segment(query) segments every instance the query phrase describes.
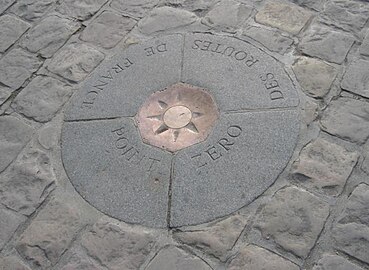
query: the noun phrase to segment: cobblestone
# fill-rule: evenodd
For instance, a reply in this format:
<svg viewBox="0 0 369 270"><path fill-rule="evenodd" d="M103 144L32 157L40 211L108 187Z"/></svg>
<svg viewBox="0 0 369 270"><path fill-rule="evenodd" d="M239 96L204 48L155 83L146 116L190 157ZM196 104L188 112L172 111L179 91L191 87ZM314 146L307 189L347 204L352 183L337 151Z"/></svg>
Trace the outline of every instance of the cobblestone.
<svg viewBox="0 0 369 270"><path fill-rule="evenodd" d="M0 17L0 36L2 37L6 37L6 39L1 37L0 42L0 52L4 52L11 46L30 28L29 24L11 15L4 15Z"/></svg>
<svg viewBox="0 0 369 270"><path fill-rule="evenodd" d="M11 12L24 19L30 21L36 21L46 14L49 9L51 8L55 1L56 0L36 0L38 1L30 0L19 0L11 7L10 12Z"/></svg>
<svg viewBox="0 0 369 270"><path fill-rule="evenodd" d="M352 62L346 71L341 85L342 89L344 89L353 93L369 98L369 76L368 72L369 68L369 61L361 60L357 60L353 62Z"/></svg>
<svg viewBox="0 0 369 270"><path fill-rule="evenodd" d="M123 14L135 17L140 18L144 17L146 14L158 4L159 0L113 0L110 5L113 8L123 13Z"/></svg>
<svg viewBox="0 0 369 270"><path fill-rule="evenodd" d="M30 268L23 263L20 259L15 256L6 256L8 257L0 258L0 269L3 270L11 270L9 269L16 270L31 270L31 268Z"/></svg>
<svg viewBox="0 0 369 270"><path fill-rule="evenodd" d="M314 267L313 270L362 270L364 269L360 267L341 257L336 255L324 254L322 258L319 261Z"/></svg>
<svg viewBox="0 0 369 270"><path fill-rule="evenodd" d="M0 13L2 13L13 4L16 0L4 0L0 2Z"/></svg>
<svg viewBox="0 0 369 270"><path fill-rule="evenodd" d="M27 218L23 216L15 213L9 210L3 209L0 208L0 229L1 227L0 234L0 249L1 251L4 246L10 239L21 223L23 223L26 219ZM1 261L0 263L0 270L1 268Z"/></svg>
<svg viewBox="0 0 369 270"><path fill-rule="evenodd" d="M360 54L362 55L369 56L369 31L367 31L366 35L360 47Z"/></svg>
<svg viewBox="0 0 369 270"><path fill-rule="evenodd" d="M10 97L12 93L10 89L7 87L0 86L0 106Z"/></svg>
<svg viewBox="0 0 369 270"><path fill-rule="evenodd" d="M71 0L63 0L58 3L59 5L56 9L62 14L70 16L75 18L79 20L85 20L89 18L95 14L107 1L108 0L77 0L79 1Z"/></svg>
<svg viewBox="0 0 369 270"><path fill-rule="evenodd" d="M327 0L292 0L292 2L293 2L300 5L305 6L318 11L322 10L326 1Z"/></svg>

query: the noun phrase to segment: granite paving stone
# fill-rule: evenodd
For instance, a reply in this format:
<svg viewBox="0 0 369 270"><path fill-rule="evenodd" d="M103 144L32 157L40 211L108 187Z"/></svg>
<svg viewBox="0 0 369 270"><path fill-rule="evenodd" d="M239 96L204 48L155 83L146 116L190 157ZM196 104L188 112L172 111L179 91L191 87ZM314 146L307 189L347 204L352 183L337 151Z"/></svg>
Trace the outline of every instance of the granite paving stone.
<svg viewBox="0 0 369 270"><path fill-rule="evenodd" d="M11 89L7 87L1 86L0 87L0 106L6 102L11 95L12 93Z"/></svg>
<svg viewBox="0 0 369 270"><path fill-rule="evenodd" d="M71 0L63 0L58 3L56 10L62 14L68 15L79 20L85 20L89 18L95 14L107 1L108 0L77 0L79 1Z"/></svg>
<svg viewBox="0 0 369 270"><path fill-rule="evenodd" d="M159 2L159 6L166 5L179 7L190 11L195 12L198 14L202 14L205 13L221 0L162 0Z"/></svg>
<svg viewBox="0 0 369 270"><path fill-rule="evenodd" d="M367 31L366 35L359 49L361 55L368 56L369 56L369 31Z"/></svg>
<svg viewBox="0 0 369 270"><path fill-rule="evenodd" d="M114 12L106 11L101 14L90 24L87 27L80 36L80 39L106 49L110 49L117 45L120 40L133 28L136 23L136 21L131 18L122 16Z"/></svg>
<svg viewBox="0 0 369 270"><path fill-rule="evenodd" d="M96 262L90 257L79 250L76 250L75 248L71 248L72 254L65 264L62 264L62 266L59 270L106 270L106 268L105 267L100 265Z"/></svg>
<svg viewBox="0 0 369 270"><path fill-rule="evenodd" d="M15 256L5 256L7 257L0 258L0 269L3 270L8 270L10 269L15 270L32 270L24 263L23 263L21 259Z"/></svg>
<svg viewBox="0 0 369 270"><path fill-rule="evenodd" d="M26 20L33 22L38 20L47 13L52 6L54 4L55 0L36 0L38 1L30 0L19 0L10 8L10 12L15 14L20 17Z"/></svg>
<svg viewBox="0 0 369 270"><path fill-rule="evenodd" d="M0 2L0 13L2 13L12 5L17 0L4 0Z"/></svg>
<svg viewBox="0 0 369 270"><path fill-rule="evenodd" d="M113 9L115 9L123 14L130 16L132 16L135 18L143 18L148 13L158 4L159 0L113 0L110 5Z"/></svg>
<svg viewBox="0 0 369 270"><path fill-rule="evenodd" d="M317 262L313 269L314 270L362 270L364 269L352 263L346 259L342 257L335 255L328 254L324 254L322 258Z"/></svg>
<svg viewBox="0 0 369 270"><path fill-rule="evenodd" d="M320 11L323 9L324 5L327 0L290 0L296 4L308 7L315 10Z"/></svg>
<svg viewBox="0 0 369 270"><path fill-rule="evenodd" d="M0 208L0 229L1 227L0 234L0 250L2 250L4 246L12 237L15 231L18 229L19 225L25 222L26 218L25 216L17 214L15 212L8 210ZM0 261L0 269L2 269L1 266L1 258Z"/></svg>
<svg viewBox="0 0 369 270"><path fill-rule="evenodd" d="M12 15L7 14L0 17L0 36L5 37L0 39L0 52L4 52L11 46L30 28L30 24Z"/></svg>
<svg viewBox="0 0 369 270"><path fill-rule="evenodd" d="M352 62L346 71L341 84L342 89L344 89L353 93L369 98L369 61L359 59Z"/></svg>

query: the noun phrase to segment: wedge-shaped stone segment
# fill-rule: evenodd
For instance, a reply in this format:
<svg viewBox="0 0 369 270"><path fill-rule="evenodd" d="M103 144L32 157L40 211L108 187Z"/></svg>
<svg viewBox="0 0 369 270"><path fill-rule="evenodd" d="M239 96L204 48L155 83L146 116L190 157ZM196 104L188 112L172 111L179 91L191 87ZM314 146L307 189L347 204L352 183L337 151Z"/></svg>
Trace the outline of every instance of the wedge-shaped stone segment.
<svg viewBox="0 0 369 270"><path fill-rule="evenodd" d="M65 122L62 135L62 157L66 172L74 186L84 199L101 211L108 215L130 223L135 223L155 227L166 227L167 223L168 195L172 156L168 153L144 144L141 139L132 119L121 119L90 121Z"/></svg>
<svg viewBox="0 0 369 270"><path fill-rule="evenodd" d="M85 82L82 88L72 100L66 112L66 120L97 119L121 116L134 116L150 94L180 81L180 77L182 61L183 35L170 35L163 37L155 38L139 44L132 45L123 52L104 62L98 68Z"/></svg>
<svg viewBox="0 0 369 270"><path fill-rule="evenodd" d="M293 152L299 133L299 115L295 109L286 109L273 111L230 114L223 114L213 132L206 142L187 148L178 153L174 161L174 170L172 186L171 216L170 225L174 227L203 223L231 213L248 204L263 193L267 188L273 184L288 162Z"/></svg>
<svg viewBox="0 0 369 270"><path fill-rule="evenodd" d="M298 96L294 86L290 78L278 61L259 49L246 42L238 40L234 38L217 36L208 34L187 34L185 38L182 82L202 87L210 90L218 104L220 111L231 111L236 110L251 109L293 107L299 105Z"/></svg>

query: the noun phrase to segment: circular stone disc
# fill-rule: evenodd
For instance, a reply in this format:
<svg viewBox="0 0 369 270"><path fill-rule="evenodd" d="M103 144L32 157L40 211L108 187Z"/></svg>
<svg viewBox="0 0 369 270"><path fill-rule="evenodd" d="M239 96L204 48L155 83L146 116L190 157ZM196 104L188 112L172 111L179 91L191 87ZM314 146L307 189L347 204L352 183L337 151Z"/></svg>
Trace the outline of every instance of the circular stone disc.
<svg viewBox="0 0 369 270"><path fill-rule="evenodd" d="M175 227L204 223L229 214L252 202L274 183L289 161L295 146L299 132L298 96L291 80L280 63L263 51L246 42L234 38L205 34L174 34L153 39L131 46L120 54L102 64L86 81L83 87L72 99L66 111L62 134L62 158L67 175L78 192L92 205L108 215L127 222L156 227ZM144 103L155 93L178 83L182 83L204 89L209 93L216 104L219 115L202 141L198 141L177 151L170 152L144 142L134 120ZM175 104L164 111L160 120L173 130L182 128L191 122L193 110L181 104Z"/></svg>

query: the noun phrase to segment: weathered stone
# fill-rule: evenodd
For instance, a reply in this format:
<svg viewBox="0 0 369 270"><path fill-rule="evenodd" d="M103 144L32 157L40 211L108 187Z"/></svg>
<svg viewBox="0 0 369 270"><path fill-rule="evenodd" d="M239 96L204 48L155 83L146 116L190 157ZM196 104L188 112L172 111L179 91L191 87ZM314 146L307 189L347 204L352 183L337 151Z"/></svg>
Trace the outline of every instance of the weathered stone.
<svg viewBox="0 0 369 270"><path fill-rule="evenodd" d="M247 36L258 42L264 46L271 51L277 52L281 54L284 54L291 46L294 42L293 39L283 35L277 31L275 31L259 27L253 26L248 26L243 29L243 36Z"/></svg>
<svg viewBox="0 0 369 270"><path fill-rule="evenodd" d="M300 32L312 15L310 12L291 3L276 1L269 1L256 15L255 20L259 23L271 26L279 29L293 34L297 34Z"/></svg>
<svg viewBox="0 0 369 270"><path fill-rule="evenodd" d="M8 210L2 209L0 207L0 249L1 251L4 246L10 239L21 223L23 223L26 219L24 216L16 214L15 213ZM0 262L0 269L2 269L1 266L1 259Z"/></svg>
<svg viewBox="0 0 369 270"><path fill-rule="evenodd" d="M278 191L274 196L271 202L266 205L256 223L255 227L260 230L264 238L271 238L278 245L287 251L292 253L300 257L305 258L313 247L320 233L329 214L329 205L310 193L294 187L287 187Z"/></svg>
<svg viewBox="0 0 369 270"><path fill-rule="evenodd" d="M65 102L67 101L71 94L71 87L65 83L49 77L38 76L33 80L27 86L14 100L12 106L16 111L39 122L45 122L50 121Z"/></svg>
<svg viewBox="0 0 369 270"><path fill-rule="evenodd" d="M361 45L359 50L361 55L369 56L369 30L368 30L366 35Z"/></svg>
<svg viewBox="0 0 369 270"><path fill-rule="evenodd" d="M202 14L212 8L216 3L220 2L220 0L161 0L159 4L159 6L168 5L170 6L182 8L190 11Z"/></svg>
<svg viewBox="0 0 369 270"><path fill-rule="evenodd" d="M52 15L44 19L27 33L21 43L21 46L34 53L37 53L46 58L50 57L59 49L63 46L63 45L69 38L79 27L79 23L54 15Z"/></svg>
<svg viewBox="0 0 369 270"><path fill-rule="evenodd" d="M38 1L30 0L19 0L11 7L10 11L20 17L26 20L31 21L35 21L42 17L52 6L55 1L56 0L36 0Z"/></svg>
<svg viewBox="0 0 369 270"><path fill-rule="evenodd" d="M310 56L321 58L330 62L341 64L345 59L348 52L355 41L354 37L348 34L342 33L335 30L331 28L317 24L314 24L305 32L301 42L298 48L304 53Z"/></svg>
<svg viewBox="0 0 369 270"><path fill-rule="evenodd" d="M31 270L31 268L30 268L23 263L18 257L14 256L10 256L6 257L0 258L0 270Z"/></svg>
<svg viewBox="0 0 369 270"><path fill-rule="evenodd" d="M309 188L317 190L326 194L335 196L340 194L358 159L357 153L347 151L346 149L336 144L327 141L323 139L318 139L309 144L301 151L299 159L294 163L293 170L293 174L298 177L303 177L301 183Z"/></svg>
<svg viewBox="0 0 369 270"><path fill-rule="evenodd" d="M305 57L300 57L293 65L293 70L300 84L305 92L309 95L313 97L322 97L326 95L329 91L332 84L336 77L337 73L336 69L332 66L327 64L324 62L317 59Z"/></svg>
<svg viewBox="0 0 369 270"><path fill-rule="evenodd" d="M253 10L252 7L247 6L241 3L237 2L233 0L224 0L216 5L205 16L202 20L202 23L206 24L206 25L216 29L222 30L226 32L235 32L246 19L250 17Z"/></svg>
<svg viewBox="0 0 369 270"><path fill-rule="evenodd" d="M90 231L83 235L82 240L82 245L87 251L88 255L98 259L102 264L107 266L110 270L119 270L123 269L128 270L134 270L138 269L146 259L153 245L154 238L150 232L143 228L135 228L112 220L104 219L98 221Z"/></svg>
<svg viewBox="0 0 369 270"><path fill-rule="evenodd" d="M14 89L18 89L28 78L30 78L33 73L38 70L42 63L36 56L25 51L21 49L17 48L17 49L12 50L0 60L0 82Z"/></svg>
<svg viewBox="0 0 369 270"><path fill-rule="evenodd" d="M237 215L226 219L206 228L202 229L186 231L179 231L174 233L174 237L180 241L184 243L195 247L203 251L208 254L212 255L224 261L226 258L227 252L229 252L232 248L245 226L247 221L244 217Z"/></svg>
<svg viewBox="0 0 369 270"><path fill-rule="evenodd" d="M299 5L308 7L315 10L320 11L324 6L324 2L325 4L326 0L293 0L291 1Z"/></svg>
<svg viewBox="0 0 369 270"><path fill-rule="evenodd" d="M14 16L8 15L4 15L0 17L0 36L2 37L0 40L0 52L4 52L20 38L23 34L25 32L29 29L30 25L27 23L19 19Z"/></svg>
<svg viewBox="0 0 369 270"><path fill-rule="evenodd" d="M57 9L61 14L65 14L80 20L85 20L89 18L97 12L107 1L108 0L77 0L79 1L71 0L65 0L58 2L59 6L57 8Z"/></svg>
<svg viewBox="0 0 369 270"><path fill-rule="evenodd" d="M3 174L0 187L0 196L1 202L9 208L26 215L32 214L36 209L45 199L49 193L53 188L54 179L51 167L51 163L49 157L43 152L39 150L30 148L13 164L9 171Z"/></svg>
<svg viewBox="0 0 369 270"><path fill-rule="evenodd" d="M240 250L240 252L231 260L226 269L229 270L239 270L243 269L252 270L259 270L263 269L268 270L299 270L300 268L296 265L289 261L267 250L257 246L253 245L248 245Z"/></svg>
<svg viewBox="0 0 369 270"><path fill-rule="evenodd" d="M161 7L153 10L148 16L143 19L139 21L138 26L141 32L145 34L152 34L156 32L174 29L180 27L192 24L197 20L197 16L191 12L170 7Z"/></svg>
<svg viewBox="0 0 369 270"><path fill-rule="evenodd" d="M59 145L60 127L61 123L60 125L58 121L53 121L44 125L38 132L38 141L39 143L44 149L49 150L53 149Z"/></svg>
<svg viewBox="0 0 369 270"><path fill-rule="evenodd" d="M304 119L303 117L304 123L308 125L310 124L315 120L316 120L319 114L319 105L314 101L316 100L311 100L307 99L304 105L303 110Z"/></svg>
<svg viewBox="0 0 369 270"><path fill-rule="evenodd" d="M201 270L211 270L211 268L203 261L197 257L193 255L189 254L179 248L173 247L162 249L150 263L146 269L147 270L194 270L192 269Z"/></svg>
<svg viewBox="0 0 369 270"><path fill-rule="evenodd" d="M0 13L2 13L12 5L16 0L2 0L0 3Z"/></svg>
<svg viewBox="0 0 369 270"><path fill-rule="evenodd" d="M336 255L324 254L322 258L316 264L313 269L314 270L364 270L364 269L352 263L346 259L342 257Z"/></svg>
<svg viewBox="0 0 369 270"><path fill-rule="evenodd" d="M136 21L128 17L125 17L110 11L106 11L101 14L90 24L87 27L80 36L81 41L82 40L104 48L109 49L117 45L118 42L133 28L136 23Z"/></svg>
<svg viewBox="0 0 369 270"><path fill-rule="evenodd" d="M346 71L341 84L342 89L344 89L353 93L369 98L369 61L363 60L357 60L350 64L350 65Z"/></svg>
<svg viewBox="0 0 369 270"><path fill-rule="evenodd" d="M59 260L60 256L64 253L78 233L87 223L87 219L83 215L83 210L75 204L71 198L66 196L59 198L53 198L48 204L37 216L23 233L17 242L16 247L21 256L30 262L35 267L42 269L50 269Z"/></svg>
<svg viewBox="0 0 369 270"><path fill-rule="evenodd" d="M159 0L113 0L110 5L113 8L121 12L126 15L132 16L136 18L141 18L143 17L158 4Z"/></svg>
<svg viewBox="0 0 369 270"><path fill-rule="evenodd" d="M331 103L331 104L323 115L321 121L322 129L331 134L350 141L362 144L366 142L369 137L369 103L360 100L356 100L348 98L339 98Z"/></svg>
<svg viewBox="0 0 369 270"><path fill-rule="evenodd" d="M23 148L29 141L31 137L33 131L31 127L14 117L10 116L0 116L0 152L2 153L0 156L0 172L2 172L17 156Z"/></svg>
<svg viewBox="0 0 369 270"><path fill-rule="evenodd" d="M61 76L71 81L76 82L83 80L104 58L104 54L95 49L90 46L83 44L76 43L72 43L64 47L55 55L51 61L48 66L48 70Z"/></svg>
<svg viewBox="0 0 369 270"><path fill-rule="evenodd" d="M70 250L72 254L70 258L68 258L67 262L61 268L61 270L106 270L106 268L98 265L93 259L85 254L80 250L75 248L71 250Z"/></svg>
<svg viewBox="0 0 369 270"><path fill-rule="evenodd" d="M12 92L10 88L6 87L0 86L0 106L5 103L6 100L11 96ZM1 168L0 170L1 172Z"/></svg>

